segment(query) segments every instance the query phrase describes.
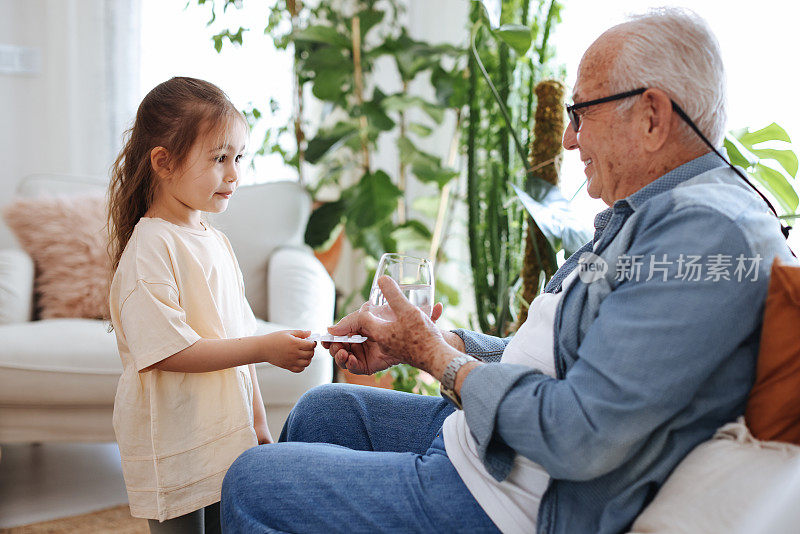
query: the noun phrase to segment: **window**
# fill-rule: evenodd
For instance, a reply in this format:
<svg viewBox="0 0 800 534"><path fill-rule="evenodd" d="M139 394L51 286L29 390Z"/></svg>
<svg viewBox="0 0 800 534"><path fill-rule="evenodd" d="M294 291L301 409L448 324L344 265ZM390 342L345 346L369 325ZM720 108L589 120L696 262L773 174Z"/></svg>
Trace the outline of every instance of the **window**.
<svg viewBox="0 0 800 534"><path fill-rule="evenodd" d="M288 51L275 50L271 38L262 32L267 20L270 2L245 2L241 10L229 7L225 14L218 5L216 22L209 26L205 26L211 17L210 5L198 5L195 0L175 0L142 0L140 80L140 99L156 85L174 76L189 76L204 79L219 86L240 110L252 105L262 111L262 119L251 135L246 151L251 155L258 149L267 126L286 124L291 120L292 76L292 56ZM296 173L284 163L278 154L254 158L254 170L245 172L241 182L246 183L296 179ZM252 29L243 34L244 47L235 47L225 40L221 53L215 51L211 36L226 29L237 31L240 25ZM270 111L270 98L279 103L279 109L273 115Z"/></svg>

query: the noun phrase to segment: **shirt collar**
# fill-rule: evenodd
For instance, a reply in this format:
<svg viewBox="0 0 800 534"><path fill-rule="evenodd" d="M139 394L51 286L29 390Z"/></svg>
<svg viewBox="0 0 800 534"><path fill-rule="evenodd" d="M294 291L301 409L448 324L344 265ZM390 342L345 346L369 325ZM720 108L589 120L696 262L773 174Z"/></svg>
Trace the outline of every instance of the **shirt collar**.
<svg viewBox="0 0 800 534"><path fill-rule="evenodd" d="M643 203L657 195L672 189L678 185L709 170L726 165L714 152L709 152L675 168L624 199L616 201L613 206L605 209L597 214L594 220L595 234L593 242L597 241L608 223L616 211L634 211Z"/></svg>

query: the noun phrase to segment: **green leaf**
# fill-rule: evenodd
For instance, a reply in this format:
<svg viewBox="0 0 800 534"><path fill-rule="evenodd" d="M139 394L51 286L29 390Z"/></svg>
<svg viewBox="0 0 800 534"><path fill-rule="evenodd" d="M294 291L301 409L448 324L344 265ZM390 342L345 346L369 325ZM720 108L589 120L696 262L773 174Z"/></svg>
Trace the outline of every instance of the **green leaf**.
<svg viewBox="0 0 800 534"><path fill-rule="evenodd" d="M792 186L785 177L779 172L771 168L759 163L751 174L755 178L772 194L784 210L790 213L794 212L798 205L798 196Z"/></svg>
<svg viewBox="0 0 800 534"><path fill-rule="evenodd" d="M360 25L361 41L364 42L365 35L369 32L369 30L379 23L384 18L384 12L371 9L358 13L359 21Z"/></svg>
<svg viewBox="0 0 800 534"><path fill-rule="evenodd" d="M437 124L441 124L444 118L444 109L438 105L425 101L422 105L423 111Z"/></svg>
<svg viewBox="0 0 800 534"><path fill-rule="evenodd" d="M363 228L370 227L385 219L388 219L396 208L398 198L403 194L391 181L390 177L383 171L379 170L371 174L365 174L360 181L349 189L349 194L353 194L352 201L346 212L348 224Z"/></svg>
<svg viewBox="0 0 800 534"><path fill-rule="evenodd" d="M412 203L412 209L421 214L431 218L431 219L435 218L438 214L440 200L438 195L434 196L433 195L429 196L417 196Z"/></svg>
<svg viewBox="0 0 800 534"><path fill-rule="evenodd" d="M418 73L438 65L442 54L452 54L453 46L433 46L425 42L414 40L408 36L406 30L402 29L400 35L394 39L387 39L374 53L378 55L390 55L395 62L402 81L409 82L414 79Z"/></svg>
<svg viewBox="0 0 800 534"><path fill-rule="evenodd" d="M519 56L524 56L531 46L532 40L532 34L530 28L522 25L510 24L506 24L495 30L493 33L509 46L514 49Z"/></svg>
<svg viewBox="0 0 800 534"><path fill-rule="evenodd" d="M733 165L747 169L755 162L751 162L741 151L736 145L736 140L729 135L726 135L724 142L724 147L727 153L728 158Z"/></svg>
<svg viewBox="0 0 800 534"><path fill-rule="evenodd" d="M441 106L431 103L420 97L402 94L397 94L387 96L383 101L383 107L388 112L404 112L409 109L415 107L421 109L436 123L440 124L444 117L444 110Z"/></svg>
<svg viewBox="0 0 800 534"><path fill-rule="evenodd" d="M364 102L362 106L355 106L352 111L351 116L356 118L363 113L367 118L370 125L380 131L389 131L395 127L395 121L390 118L386 113L383 106L383 102L386 97L379 89L375 89L372 100Z"/></svg>
<svg viewBox="0 0 800 534"><path fill-rule="evenodd" d="M400 158L404 163L412 165L426 165L432 167L440 167L440 158L420 150L406 137L400 137L397 142L400 153Z"/></svg>
<svg viewBox="0 0 800 534"><path fill-rule="evenodd" d="M317 76L312 87L312 94L319 99L323 101L333 102L338 100L344 95L345 91L343 87L350 79L345 75L337 74L330 76Z"/></svg>
<svg viewBox="0 0 800 534"><path fill-rule="evenodd" d="M321 130L316 137L309 141L306 149L305 156L306 161L312 164L316 163L337 144L342 143L353 136L358 133L358 129L355 125L343 122L340 122L331 129Z"/></svg>
<svg viewBox="0 0 800 534"><path fill-rule="evenodd" d="M752 153L762 159L775 160L791 177L796 177L798 169L798 159L796 154L791 150L761 149L751 149Z"/></svg>
<svg viewBox="0 0 800 534"><path fill-rule="evenodd" d="M437 165L432 165L423 163L413 165L411 171L420 181L427 183L435 182L441 188L460 174L456 171L441 167Z"/></svg>
<svg viewBox="0 0 800 534"><path fill-rule="evenodd" d="M313 248L321 248L329 241L339 233L333 231L341 225L345 212L347 204L344 198L337 201L323 204L312 212L306 227L305 236L305 243Z"/></svg>
<svg viewBox="0 0 800 534"><path fill-rule="evenodd" d="M435 290L436 292L435 301L440 301L444 300L446 304L457 306L461 300L457 289L437 278L435 281Z"/></svg>
<svg viewBox="0 0 800 534"><path fill-rule="evenodd" d="M365 227L359 227L350 220L347 221L346 226L347 235L354 247L363 249L368 256L377 259L385 252L398 250L395 242L391 237L391 233L393 229L393 225L390 219L386 218L377 225ZM364 298L368 298L370 282L374 275L374 270L367 282Z"/></svg>
<svg viewBox="0 0 800 534"><path fill-rule="evenodd" d="M390 235L396 242L399 251L428 250L430 246L432 235L429 229L421 222L417 220L409 220L396 228Z"/></svg>
<svg viewBox="0 0 800 534"><path fill-rule="evenodd" d="M336 73L352 76L353 70L353 64L351 55L344 50L340 48L329 46L318 46L303 59L299 60L299 69L305 74L315 78L322 76L329 76Z"/></svg>
<svg viewBox="0 0 800 534"><path fill-rule="evenodd" d="M218 53L221 51L223 44L223 39L227 39L232 44L240 46L243 44L243 32L250 31L246 28L240 27L237 32L233 33L227 29L213 36L212 37L215 49Z"/></svg>
<svg viewBox="0 0 800 534"><path fill-rule="evenodd" d="M466 105L467 101L467 97L468 79L464 77L463 70L456 68L449 72L437 66L431 73L431 84L435 87L437 101L440 105L459 109Z"/></svg>
<svg viewBox="0 0 800 534"><path fill-rule="evenodd" d="M593 231L590 225L581 219L561 193L559 188L535 177L532 181L533 189L530 195L512 183L514 190L528 212L551 245L553 252L563 248L567 257L576 251L593 237Z"/></svg>
<svg viewBox="0 0 800 534"><path fill-rule="evenodd" d="M791 142L790 138L784 129L774 122L766 127L754 132L747 132L738 139L749 149L754 145L762 142L773 141L780 141Z"/></svg>
<svg viewBox="0 0 800 534"><path fill-rule="evenodd" d="M432 128L431 128L419 123L409 123L408 126L409 131L420 137L425 137L429 136L432 132Z"/></svg>
<svg viewBox="0 0 800 534"><path fill-rule="evenodd" d="M351 45L350 40L345 36L339 33L335 28L329 26L313 25L306 28L293 32L292 37L294 41L323 43L346 49L350 49Z"/></svg>

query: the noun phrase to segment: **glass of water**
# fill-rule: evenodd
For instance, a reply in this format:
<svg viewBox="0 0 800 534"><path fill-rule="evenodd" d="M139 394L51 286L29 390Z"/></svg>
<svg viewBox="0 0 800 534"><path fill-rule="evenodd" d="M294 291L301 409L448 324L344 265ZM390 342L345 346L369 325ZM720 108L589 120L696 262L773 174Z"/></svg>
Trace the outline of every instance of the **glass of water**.
<svg viewBox="0 0 800 534"><path fill-rule="evenodd" d="M432 263L427 259L392 253L385 253L381 258L372 285L370 296L370 312L377 316L387 320L395 320L395 316L377 284L378 280L381 276L388 276L395 280L406 298L425 313L430 316L432 310L434 295L434 281Z"/></svg>

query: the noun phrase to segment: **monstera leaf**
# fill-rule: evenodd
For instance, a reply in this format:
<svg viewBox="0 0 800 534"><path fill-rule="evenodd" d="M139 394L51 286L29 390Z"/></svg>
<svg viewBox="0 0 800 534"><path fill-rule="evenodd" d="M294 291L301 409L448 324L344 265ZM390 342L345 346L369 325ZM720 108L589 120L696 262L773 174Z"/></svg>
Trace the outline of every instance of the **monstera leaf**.
<svg viewBox="0 0 800 534"><path fill-rule="evenodd" d="M732 164L744 168L750 176L773 196L784 211L788 213L794 212L798 206L798 196L793 183L798 171L798 157L791 148L791 140L785 130L775 122L766 127L752 132L747 128L729 131L724 141L724 146ZM765 148L764 143L770 143Z"/></svg>

